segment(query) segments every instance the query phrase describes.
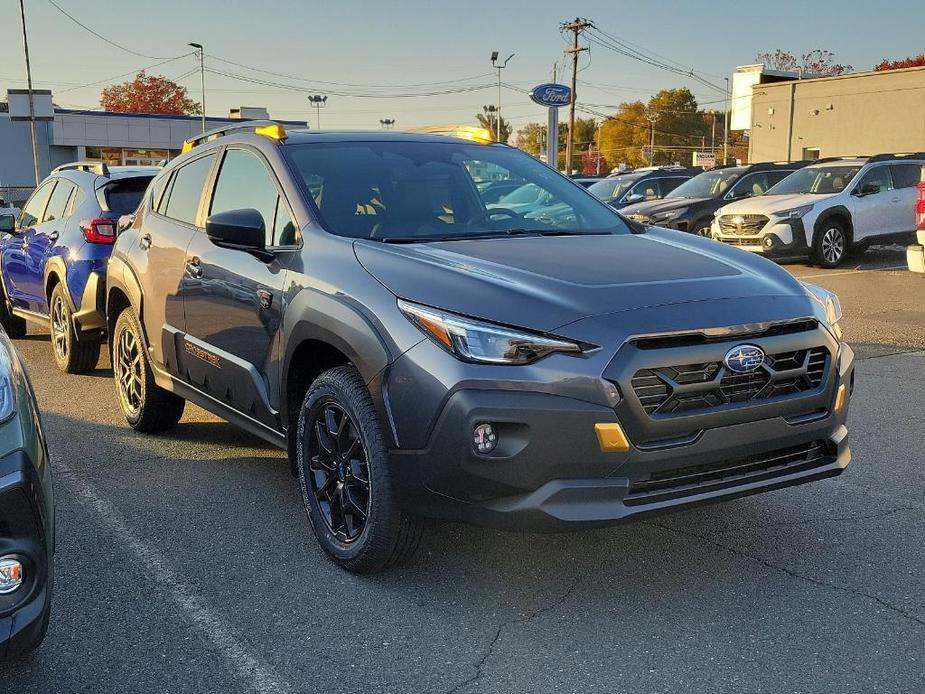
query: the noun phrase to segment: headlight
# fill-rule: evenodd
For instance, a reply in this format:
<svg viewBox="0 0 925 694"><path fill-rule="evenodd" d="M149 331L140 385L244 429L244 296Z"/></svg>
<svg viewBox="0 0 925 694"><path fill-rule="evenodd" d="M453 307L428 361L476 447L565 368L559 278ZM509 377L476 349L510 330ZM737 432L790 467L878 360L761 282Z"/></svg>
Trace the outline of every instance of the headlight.
<svg viewBox="0 0 925 694"><path fill-rule="evenodd" d="M682 209L677 209L659 213L652 214L653 218L656 218L662 220L669 220L674 219L684 214L688 211L687 208L680 208Z"/></svg>
<svg viewBox="0 0 925 694"><path fill-rule="evenodd" d="M580 353L583 348L576 343L519 331L467 318L436 309L399 300L398 306L407 318L440 346L463 361L488 364L528 364L554 352Z"/></svg>
<svg viewBox="0 0 925 694"><path fill-rule="evenodd" d="M809 212L813 207L813 205L807 205L803 206L772 213L774 216L785 219L793 219L800 218Z"/></svg>
<svg viewBox="0 0 925 694"><path fill-rule="evenodd" d="M15 392L12 380L12 347L9 343L5 335L0 335L0 422L4 422L12 417L15 411Z"/></svg>
<svg viewBox="0 0 925 694"><path fill-rule="evenodd" d="M828 325L833 328L837 337L841 339L841 331L838 323L842 317L842 311L839 299L836 294L816 285L804 282L801 282L808 294L818 302L823 307Z"/></svg>

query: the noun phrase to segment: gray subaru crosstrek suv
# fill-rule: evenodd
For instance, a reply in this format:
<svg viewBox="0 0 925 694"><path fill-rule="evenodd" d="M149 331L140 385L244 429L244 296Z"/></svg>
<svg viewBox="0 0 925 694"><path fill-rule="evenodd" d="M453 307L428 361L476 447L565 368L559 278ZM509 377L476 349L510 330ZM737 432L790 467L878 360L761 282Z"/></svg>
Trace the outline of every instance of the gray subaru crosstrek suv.
<svg viewBox="0 0 925 694"><path fill-rule="evenodd" d="M823 289L803 284L772 262L707 239L628 222L581 187L519 150L462 131L464 138L429 134L286 131L276 123L229 125L195 139L154 179L134 220L118 237L107 274L108 316L117 395L129 424L143 432L163 431L178 423L187 399L289 451L311 526L323 549L349 571L376 572L410 555L420 538L423 516L509 528L556 531L612 524L645 514L717 501L838 475L850 462L845 423L853 381L853 351L841 341L839 301ZM560 213L534 218L481 201L479 181L518 179L545 189Z"/></svg>

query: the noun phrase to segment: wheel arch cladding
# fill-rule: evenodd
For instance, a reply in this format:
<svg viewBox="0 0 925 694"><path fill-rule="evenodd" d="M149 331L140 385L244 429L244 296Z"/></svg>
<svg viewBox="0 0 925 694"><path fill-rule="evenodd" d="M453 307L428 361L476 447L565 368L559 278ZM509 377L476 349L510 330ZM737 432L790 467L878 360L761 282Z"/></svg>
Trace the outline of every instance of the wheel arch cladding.
<svg viewBox="0 0 925 694"><path fill-rule="evenodd" d="M834 220L840 222L843 226L848 236L849 244L853 239L854 231L850 212L845 206L839 205L828 209L821 213L814 224L813 237L810 241L814 242L817 234L823 231L823 227L826 223Z"/></svg>

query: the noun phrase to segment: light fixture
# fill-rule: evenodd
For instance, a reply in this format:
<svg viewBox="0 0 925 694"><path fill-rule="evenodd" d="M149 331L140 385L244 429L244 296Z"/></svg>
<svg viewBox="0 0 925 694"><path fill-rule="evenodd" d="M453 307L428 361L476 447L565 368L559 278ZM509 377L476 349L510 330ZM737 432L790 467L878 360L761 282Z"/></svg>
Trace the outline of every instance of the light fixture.
<svg viewBox="0 0 925 694"><path fill-rule="evenodd" d="M494 450L497 444L497 435L491 423L482 423L475 427L473 434L473 443L477 451L481 454L487 454Z"/></svg>
<svg viewBox="0 0 925 694"><path fill-rule="evenodd" d="M8 594L17 590L23 584L23 567L21 562L17 559L11 556L0 558L0 595Z"/></svg>

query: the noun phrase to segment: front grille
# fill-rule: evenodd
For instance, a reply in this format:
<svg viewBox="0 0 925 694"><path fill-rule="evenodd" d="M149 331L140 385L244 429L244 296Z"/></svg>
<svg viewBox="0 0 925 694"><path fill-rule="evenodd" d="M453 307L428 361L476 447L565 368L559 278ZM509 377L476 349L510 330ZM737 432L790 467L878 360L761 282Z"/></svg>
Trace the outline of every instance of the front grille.
<svg viewBox="0 0 925 694"><path fill-rule="evenodd" d="M763 364L757 370L747 373L733 372L721 362L714 361L703 363L640 369L633 376L631 384L636 396L648 415L671 415L713 408L724 405L750 402L814 390L820 387L824 381L829 355L825 346L767 355Z"/></svg>
<svg viewBox="0 0 925 694"><path fill-rule="evenodd" d="M647 223L650 221L650 217L647 215L639 213L634 213L626 215L630 219L642 223Z"/></svg>
<svg viewBox="0 0 925 694"><path fill-rule="evenodd" d="M719 225L720 229L724 234L735 235L757 235L765 226L769 220L768 216L755 214L747 214L743 215L722 215L719 219Z"/></svg>
<svg viewBox="0 0 925 694"><path fill-rule="evenodd" d="M760 239L754 238L739 238L721 237L719 240L724 243L740 247L753 248L761 248L763 247Z"/></svg>
<svg viewBox="0 0 925 694"><path fill-rule="evenodd" d="M628 505L648 504L740 485L811 469L829 463L834 457L825 441L815 441L810 443L746 457L704 464L681 467L655 472L646 479L632 482L624 502Z"/></svg>

